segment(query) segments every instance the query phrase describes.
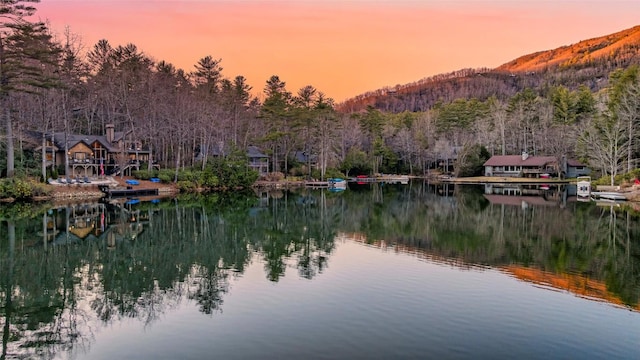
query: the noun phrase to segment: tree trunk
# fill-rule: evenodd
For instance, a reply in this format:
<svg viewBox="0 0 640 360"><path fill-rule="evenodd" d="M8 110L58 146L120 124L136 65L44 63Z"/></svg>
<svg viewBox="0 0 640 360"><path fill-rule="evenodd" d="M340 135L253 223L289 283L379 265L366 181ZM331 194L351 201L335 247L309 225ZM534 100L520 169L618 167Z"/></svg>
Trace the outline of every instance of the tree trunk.
<svg viewBox="0 0 640 360"><path fill-rule="evenodd" d="M42 159L41 164L42 178L45 183L47 182L46 163L46 133L44 132L42 133L41 154Z"/></svg>
<svg viewBox="0 0 640 360"><path fill-rule="evenodd" d="M148 161L147 170L150 171L153 169L153 148L152 141L150 141L149 144L149 156Z"/></svg>
<svg viewBox="0 0 640 360"><path fill-rule="evenodd" d="M11 112L8 100L5 96L4 102L6 127L7 151L7 177L10 178L15 175L15 160L13 135L12 126Z"/></svg>
<svg viewBox="0 0 640 360"><path fill-rule="evenodd" d="M632 161L633 156L634 132L633 122L633 118L634 117L630 116L628 127L629 145L627 151L627 172L630 173L633 169L633 159Z"/></svg>
<svg viewBox="0 0 640 360"><path fill-rule="evenodd" d="M178 144L177 155L176 161L176 165L174 179L174 183L177 183L178 179L178 175L180 167L181 149L183 147Z"/></svg>
<svg viewBox="0 0 640 360"><path fill-rule="evenodd" d="M68 131L66 126L65 125L64 141L65 143L64 148L65 168L65 177L68 179L70 177L69 170L69 157L68 138Z"/></svg>

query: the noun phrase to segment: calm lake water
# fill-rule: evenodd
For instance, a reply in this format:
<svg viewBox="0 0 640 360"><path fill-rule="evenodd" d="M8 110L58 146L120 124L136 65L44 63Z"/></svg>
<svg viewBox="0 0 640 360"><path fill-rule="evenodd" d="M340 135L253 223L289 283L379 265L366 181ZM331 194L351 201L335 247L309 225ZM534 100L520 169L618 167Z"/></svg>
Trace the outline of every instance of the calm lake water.
<svg viewBox="0 0 640 360"><path fill-rule="evenodd" d="M474 186L435 186L423 183L404 185L374 184L354 185L340 194L317 189L252 195L191 197L125 204L79 204L49 209L32 206L3 207L0 231L0 275L2 358L109 359L519 359L638 359L640 355L640 218L619 205L577 202L571 188L505 188Z"/></svg>

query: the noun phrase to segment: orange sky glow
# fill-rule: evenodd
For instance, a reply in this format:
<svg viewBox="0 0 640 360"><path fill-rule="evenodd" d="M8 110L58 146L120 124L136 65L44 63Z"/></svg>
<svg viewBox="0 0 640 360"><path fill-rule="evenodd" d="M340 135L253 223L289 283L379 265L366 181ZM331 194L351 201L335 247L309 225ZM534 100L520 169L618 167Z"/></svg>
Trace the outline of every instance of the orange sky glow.
<svg viewBox="0 0 640 360"><path fill-rule="evenodd" d="M37 6L39 19L48 21L53 31L61 35L66 27L81 37L84 49L89 51L99 39L106 39L114 46L132 43L156 61L164 60L190 73L198 60L208 55L221 60L224 77L245 76L257 96L261 92L268 77L278 75L287 85L287 90L294 93L310 84L338 102L371 90L413 82L426 77L466 68L496 67L522 55L572 44L582 40L615 32L640 24L640 1L634 0L396 0L132 0L42 0Z"/></svg>

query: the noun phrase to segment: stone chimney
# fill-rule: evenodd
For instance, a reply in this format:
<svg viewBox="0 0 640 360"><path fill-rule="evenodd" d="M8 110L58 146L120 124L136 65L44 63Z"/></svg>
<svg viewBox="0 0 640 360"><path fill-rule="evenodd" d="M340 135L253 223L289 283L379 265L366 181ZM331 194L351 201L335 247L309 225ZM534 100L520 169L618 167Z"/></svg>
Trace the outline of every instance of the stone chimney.
<svg viewBox="0 0 640 360"><path fill-rule="evenodd" d="M522 159L523 161L527 160L529 156L527 152L525 151L523 151L522 154Z"/></svg>
<svg viewBox="0 0 640 360"><path fill-rule="evenodd" d="M107 140L110 144L113 143L115 134L114 129L114 125L112 124L107 124L106 127L106 136Z"/></svg>

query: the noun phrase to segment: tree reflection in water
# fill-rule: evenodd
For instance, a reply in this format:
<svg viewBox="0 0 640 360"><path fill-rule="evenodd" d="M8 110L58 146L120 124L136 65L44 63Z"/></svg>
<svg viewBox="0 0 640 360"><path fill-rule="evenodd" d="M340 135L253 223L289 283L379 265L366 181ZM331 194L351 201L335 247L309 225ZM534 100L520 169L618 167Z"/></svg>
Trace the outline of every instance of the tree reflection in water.
<svg viewBox="0 0 640 360"><path fill-rule="evenodd" d="M185 299L195 302L203 314L214 314L222 310L224 297L231 289L232 280L241 275L250 261L263 261L266 279L276 282L292 267L301 278L312 279L327 269L337 234L347 234L373 245L381 241L397 250L468 266L478 264L508 269L514 274L524 273L516 269L536 269L529 276L558 278L570 274L601 285L609 298L637 309L640 289L639 243L640 227L637 213L626 212L617 206L598 207L592 203L577 203L565 194L547 194L543 204L532 198L497 198L476 187L442 187L425 183L413 183L407 186L367 184L339 193L305 190L278 193L274 196L200 197L184 198L132 205L82 204L20 215L13 211L3 212L0 254L0 294L2 298L3 358L50 357L61 352L81 352L87 349L97 328L127 318L138 319L148 326Z"/></svg>

